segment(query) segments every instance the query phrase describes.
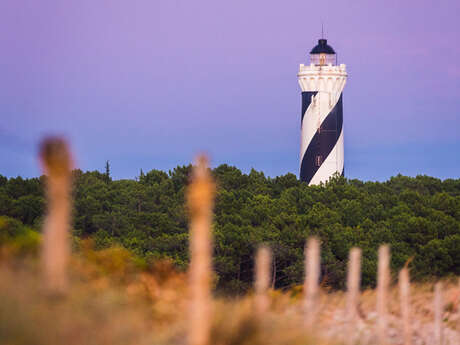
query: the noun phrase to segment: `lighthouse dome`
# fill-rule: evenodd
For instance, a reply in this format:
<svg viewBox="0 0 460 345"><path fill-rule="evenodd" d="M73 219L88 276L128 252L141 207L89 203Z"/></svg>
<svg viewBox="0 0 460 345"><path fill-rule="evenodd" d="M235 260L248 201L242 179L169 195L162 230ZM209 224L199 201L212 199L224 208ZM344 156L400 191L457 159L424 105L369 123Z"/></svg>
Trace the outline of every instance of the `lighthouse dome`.
<svg viewBox="0 0 460 345"><path fill-rule="evenodd" d="M327 44L327 39L319 39L317 45L311 50L310 55L310 62L315 65L320 66L329 65L335 65L337 62L336 58L336 54L334 50L331 46Z"/></svg>
<svg viewBox="0 0 460 345"><path fill-rule="evenodd" d="M333 48L329 45L327 44L327 40L325 39L320 39L319 38L318 43L311 51L310 54L335 54L335 52Z"/></svg>

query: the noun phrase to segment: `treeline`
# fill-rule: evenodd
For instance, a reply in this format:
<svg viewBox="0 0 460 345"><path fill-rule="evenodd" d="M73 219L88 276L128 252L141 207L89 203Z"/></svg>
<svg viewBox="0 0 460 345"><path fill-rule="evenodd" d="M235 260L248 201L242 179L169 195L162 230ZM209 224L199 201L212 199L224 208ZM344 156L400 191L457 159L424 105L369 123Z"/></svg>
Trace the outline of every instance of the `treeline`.
<svg viewBox="0 0 460 345"><path fill-rule="evenodd" d="M254 251L263 242L273 249L273 279L275 288L287 288L301 282L303 275L303 252L306 238L312 235L320 236L322 261L321 269L323 284L336 288L342 288L345 280L347 256L351 247L358 246L363 250L363 286L373 286L375 282L378 246L383 243L391 244L392 251L391 265L395 272L410 260L411 276L418 280L460 273L460 179L441 180L427 176L407 177L399 175L385 182L365 182L337 177L324 186L310 187L298 181L293 173L271 179L253 169L248 175L234 167L222 165L212 170L218 184L214 226L214 264L217 288L224 292L237 293L246 291L252 282ZM184 193L192 166L181 166L168 173L156 170L141 174L134 180L112 180L107 166L106 173L74 171L74 238L92 238L95 248L105 248L117 244L125 247L147 261L163 258L171 259L179 269L186 268L188 260L187 212L184 206ZM27 226L39 231L46 205L44 190L45 177L26 179L20 177L8 179L0 175L0 215L17 219ZM14 229L21 229L18 225L8 227L0 225L0 240L6 236L14 236Z"/></svg>

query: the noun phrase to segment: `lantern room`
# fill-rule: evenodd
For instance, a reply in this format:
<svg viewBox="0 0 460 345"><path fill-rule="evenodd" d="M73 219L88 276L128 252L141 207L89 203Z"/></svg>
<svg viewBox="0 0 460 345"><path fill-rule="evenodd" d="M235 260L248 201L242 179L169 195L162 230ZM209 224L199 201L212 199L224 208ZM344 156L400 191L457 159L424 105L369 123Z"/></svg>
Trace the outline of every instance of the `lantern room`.
<svg viewBox="0 0 460 345"><path fill-rule="evenodd" d="M317 45L311 50L310 55L310 63L319 66L329 65L329 64L333 65L337 65L337 59L336 54L334 50L331 46L327 44L327 39L319 39Z"/></svg>

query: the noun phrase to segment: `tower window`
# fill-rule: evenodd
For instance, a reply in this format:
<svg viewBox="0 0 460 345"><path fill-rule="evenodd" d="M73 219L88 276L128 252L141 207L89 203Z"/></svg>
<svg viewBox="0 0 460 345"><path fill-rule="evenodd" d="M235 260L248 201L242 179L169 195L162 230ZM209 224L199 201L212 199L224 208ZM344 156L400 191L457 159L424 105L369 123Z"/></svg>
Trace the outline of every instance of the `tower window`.
<svg viewBox="0 0 460 345"><path fill-rule="evenodd" d="M317 155L315 158L315 162L317 167L319 167L322 163L322 155Z"/></svg>

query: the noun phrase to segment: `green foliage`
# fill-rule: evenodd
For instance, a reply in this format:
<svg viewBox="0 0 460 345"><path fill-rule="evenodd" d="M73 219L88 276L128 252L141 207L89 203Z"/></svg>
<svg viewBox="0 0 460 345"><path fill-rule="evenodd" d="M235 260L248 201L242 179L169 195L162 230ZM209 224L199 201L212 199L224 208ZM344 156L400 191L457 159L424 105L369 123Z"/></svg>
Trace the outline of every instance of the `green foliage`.
<svg viewBox="0 0 460 345"><path fill-rule="evenodd" d="M136 256L126 249L118 245L111 246L111 247L96 251L91 248L91 241L84 241L82 245L82 249L84 256L90 263L94 264L93 268L99 271L103 275L110 275L113 279L122 281L127 280L129 276L139 271L148 267L144 259Z"/></svg>
<svg viewBox="0 0 460 345"><path fill-rule="evenodd" d="M233 166L221 165L212 171L218 183L213 229L214 233L214 265L217 276L217 286L222 292L242 293L252 285L254 252L260 244L265 243L273 249L274 286L278 288L285 288L301 283L303 275L303 250L306 238L312 235L320 236L322 244L322 276L325 283L335 288L344 287L348 252L354 245L363 249L363 286L373 286L375 282L377 251L380 244L387 243L392 247L392 269L397 270L413 257L411 265L413 276L418 279L460 273L460 179L441 180L427 176L407 177L398 175L385 182L364 182L336 176L326 185L310 187L298 181L293 173L271 179L253 169L246 175ZM74 171L74 236L93 239L95 249L102 250L119 245L147 261L162 259L172 260L178 268L185 269L188 263L188 242L187 215L184 205L184 193L191 169L191 165L178 167L168 173L156 170L141 173L138 180L111 180L108 165L105 173ZM37 227L43 216L45 205L43 194L43 179L4 178L0 176L0 214L21 220L25 225Z"/></svg>
<svg viewBox="0 0 460 345"><path fill-rule="evenodd" d="M22 255L37 254L40 242L40 234L37 232L24 225L19 220L4 216L0 216L0 248L16 255Z"/></svg>

